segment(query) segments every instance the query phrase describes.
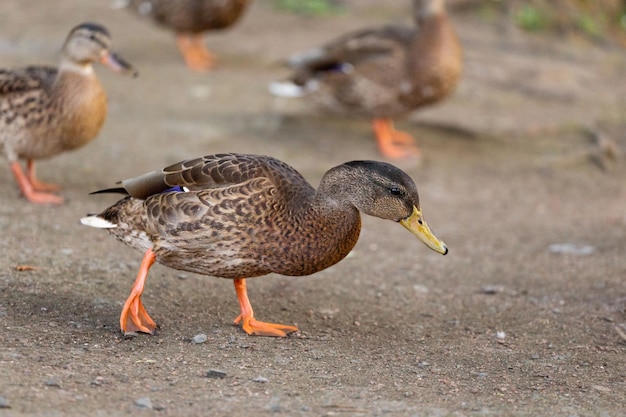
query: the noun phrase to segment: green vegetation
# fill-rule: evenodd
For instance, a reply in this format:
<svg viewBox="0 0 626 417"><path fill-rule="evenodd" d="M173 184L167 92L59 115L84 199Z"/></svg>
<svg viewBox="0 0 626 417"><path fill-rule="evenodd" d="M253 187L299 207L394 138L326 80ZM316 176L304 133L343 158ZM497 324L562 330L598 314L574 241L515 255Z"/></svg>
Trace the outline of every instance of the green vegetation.
<svg viewBox="0 0 626 417"><path fill-rule="evenodd" d="M525 4L517 12L515 16L516 24L520 27L525 30L534 32L546 29L548 22L548 18L545 12L538 9L529 4Z"/></svg>
<svg viewBox="0 0 626 417"><path fill-rule="evenodd" d="M305 15L318 16L336 14L345 12L345 8L336 0L274 0L275 7L280 10Z"/></svg>

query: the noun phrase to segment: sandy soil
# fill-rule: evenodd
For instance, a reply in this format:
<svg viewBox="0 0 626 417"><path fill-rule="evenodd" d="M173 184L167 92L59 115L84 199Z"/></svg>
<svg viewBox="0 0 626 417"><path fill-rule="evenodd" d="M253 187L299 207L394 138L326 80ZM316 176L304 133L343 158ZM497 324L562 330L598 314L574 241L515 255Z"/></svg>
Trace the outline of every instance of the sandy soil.
<svg viewBox="0 0 626 417"><path fill-rule="evenodd" d="M113 203L115 196L88 196L89 192L185 158L223 151L271 154L292 164L316 185L324 170L351 159L380 159L366 121L321 117L305 102L274 99L265 92L267 83L286 74L276 63L282 57L353 28L390 21L406 21L406 1L348 1L349 14L312 19L275 11L270 1L258 0L236 30L206 38L223 65L210 75L192 74L182 64L170 34L126 12L110 10L106 1L63 0L46 9L20 0L4 0L0 9L0 54L3 67L55 62L59 47L72 25L94 19L110 27L119 52L140 69L139 79L123 78L98 67L110 99L110 115L99 139L83 149L39 164L41 178L63 184L67 204L61 207L35 207L21 199L6 164L0 177L0 416L127 415L142 409L146 415L437 416L620 416L626 411L626 280L626 170L620 155L626 148L625 51L569 39L540 39L513 31L504 33L498 24L471 13L454 16L466 50L466 72L457 93L446 103L417 113L398 124L418 137L425 157L419 164L401 164L417 182L428 223L451 249L447 257L431 252L398 225L366 217L361 239L349 259L309 278L270 276L249 282L250 296L259 319L298 324L302 332L285 339L250 337L231 324L238 308L231 282L154 266L142 299L161 327L157 335L123 339L118 330L118 316L142 257L102 232L79 225L78 218ZM197 334L206 334L205 343L191 343ZM19 265L35 266L35 270L17 271Z"/></svg>

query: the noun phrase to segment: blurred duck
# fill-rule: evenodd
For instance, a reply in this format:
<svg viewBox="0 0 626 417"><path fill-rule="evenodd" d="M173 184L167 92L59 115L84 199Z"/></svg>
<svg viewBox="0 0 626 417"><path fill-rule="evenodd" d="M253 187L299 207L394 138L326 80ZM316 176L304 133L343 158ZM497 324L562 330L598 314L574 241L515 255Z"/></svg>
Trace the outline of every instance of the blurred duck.
<svg viewBox="0 0 626 417"><path fill-rule="evenodd" d="M59 204L63 202L62 198L49 192L60 189L56 185L42 183L36 179L34 160L47 158L83 146L95 138L104 123L107 112L107 102L105 92L92 67L92 62L99 62L118 72L136 75L135 70L111 50L111 38L106 28L96 23L83 23L71 31L64 45L59 67L34 66L11 70L0 70L0 144L10 163L11 169L23 195L31 202L42 204ZM25 173L18 159L25 159L27 168Z"/></svg>
<svg viewBox="0 0 626 417"><path fill-rule="evenodd" d="M212 69L216 64L216 57L208 51L204 43L203 34L209 31L225 29L233 25L243 14L251 0L122 0L122 6L130 7L140 14L149 16L156 22L175 31L179 48L189 68L195 71L203 72Z"/></svg>
<svg viewBox="0 0 626 417"><path fill-rule="evenodd" d="M356 244L361 228L360 212L399 223L420 239L431 249L444 255L448 252L446 245L435 237L425 222L421 210L417 188L409 175L392 165L373 161L355 161L342 164L327 171L316 191L293 167L271 157L239 154L218 154L180 162L164 169L122 181L120 187L101 191L122 193L127 196L101 213L80 219L84 225L107 229L110 234L127 245L145 252L138 275L120 316L120 328L125 334L138 332L153 333L157 327L142 304L141 297L149 269L156 262L175 269L233 280L241 311L234 321L249 335L282 336L298 330L295 326L262 322L255 319L247 293L246 279L273 273L291 276L309 275L334 265L346 256Z"/></svg>
<svg viewBox="0 0 626 417"><path fill-rule="evenodd" d="M454 28L445 11L445 0L413 0L413 16L416 27L387 26L379 28L367 29L347 34L322 46L291 56L286 63L295 70L289 81L272 83L269 90L278 96L297 97L310 95L314 101L332 111L370 118L380 151L385 157L396 158L419 155L419 151L411 135L394 129L393 119L405 115L419 107L437 102L447 97L455 88L463 71L462 49Z"/></svg>

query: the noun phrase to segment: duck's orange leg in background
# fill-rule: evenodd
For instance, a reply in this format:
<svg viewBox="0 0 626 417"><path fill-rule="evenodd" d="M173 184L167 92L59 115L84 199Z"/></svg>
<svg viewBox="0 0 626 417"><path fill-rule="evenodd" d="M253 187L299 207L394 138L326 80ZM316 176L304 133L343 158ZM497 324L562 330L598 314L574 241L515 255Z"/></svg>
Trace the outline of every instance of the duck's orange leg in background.
<svg viewBox="0 0 626 417"><path fill-rule="evenodd" d="M216 66L216 57L207 50L202 34L181 34L183 33L177 35L177 41L178 47L185 60L186 63L189 68L195 71L202 72L208 71Z"/></svg>
<svg viewBox="0 0 626 417"><path fill-rule="evenodd" d="M18 161L11 163L11 169L22 193L30 202L37 204L62 204L64 200L60 197L53 194L38 191L31 182L28 175L24 173L21 166ZM30 170L31 164L29 164L29 174Z"/></svg>
<svg viewBox="0 0 626 417"><path fill-rule="evenodd" d="M124 305L120 317L120 327L124 335L139 332L153 334L157 327L155 322L150 318L141 301L141 297L149 270L156 260L156 256L152 250L148 249L144 255L138 274L131 290L131 292Z"/></svg>
<svg viewBox="0 0 626 417"><path fill-rule="evenodd" d="M36 177L36 172L35 167L34 160L30 159L27 162L27 171L26 175L35 191L42 191L47 192L60 190L61 187L55 184L40 182Z"/></svg>
<svg viewBox="0 0 626 417"><path fill-rule="evenodd" d="M242 278L240 279L235 279L234 284L237 296L240 306L240 314L234 321L235 326L241 322L242 322L242 328L248 335L254 335L280 337L285 337L289 333L298 331L298 328L294 326L270 323L258 321L254 318L254 313L247 294L246 280Z"/></svg>
<svg viewBox="0 0 626 417"><path fill-rule="evenodd" d="M413 137L407 133L396 130L392 120L387 118L378 118L372 120L372 126L375 133L380 153L389 158L396 159L408 157L419 157L421 153L420 149L415 145L415 141Z"/></svg>

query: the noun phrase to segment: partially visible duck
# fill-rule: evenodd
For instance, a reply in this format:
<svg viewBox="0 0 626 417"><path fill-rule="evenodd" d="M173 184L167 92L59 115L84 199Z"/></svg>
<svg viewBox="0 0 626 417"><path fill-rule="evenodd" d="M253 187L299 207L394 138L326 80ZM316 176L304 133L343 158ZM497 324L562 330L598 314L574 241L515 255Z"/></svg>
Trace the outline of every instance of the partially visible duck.
<svg viewBox="0 0 626 417"><path fill-rule="evenodd" d="M423 106L437 102L449 96L454 90L459 80L463 68L462 49L455 30L445 11L445 0L413 0L413 16L416 27L389 26L363 30L347 34L322 46L291 56L287 63L295 71L289 82L271 83L270 92L283 96L310 96L316 102L333 111L364 117L371 119L380 152L391 159L417 155L419 151L409 134L395 130L393 120Z"/></svg>
<svg viewBox="0 0 626 417"><path fill-rule="evenodd" d="M0 143L11 165L12 171L23 195L31 202L43 204L59 204L63 202L62 198L49 192L60 188L55 185L39 182L35 175L34 160L47 158L83 146L97 136L105 120L107 112L107 101L105 92L92 67L92 63L100 62L117 72L136 74L135 70L111 50L111 38L106 28L96 23L82 23L71 31L64 45L59 67L35 66L10 70L0 70ZM26 159L27 171L23 171L18 159Z"/></svg>
<svg viewBox="0 0 626 417"><path fill-rule="evenodd" d="M342 164L327 171L316 191L293 167L271 157L239 154L218 154L180 162L164 169L120 182L120 187L101 191L122 193L127 196L101 213L80 219L84 225L105 229L123 243L144 252L143 262L120 317L120 327L124 334L138 332L153 333L157 327L140 301L149 268L157 262L175 269L224 278L233 279L240 307L240 313L233 322L241 324L245 332L252 335L283 336L298 329L294 326L261 322L255 319L247 294L246 279L273 273L291 276L309 275L334 265L346 256L356 244L361 228L360 212L397 222L409 230L433 250L445 255L448 251L446 245L435 237L423 219L416 185L405 172L390 164L372 161L355 161Z"/></svg>
<svg viewBox="0 0 626 417"><path fill-rule="evenodd" d="M195 71L208 71L216 65L216 57L208 51L204 43L203 36L205 32L225 29L237 22L247 8L251 0L126 0L125 3L141 14L150 16L154 21L163 26L171 29L176 32L178 46L189 68Z"/></svg>

